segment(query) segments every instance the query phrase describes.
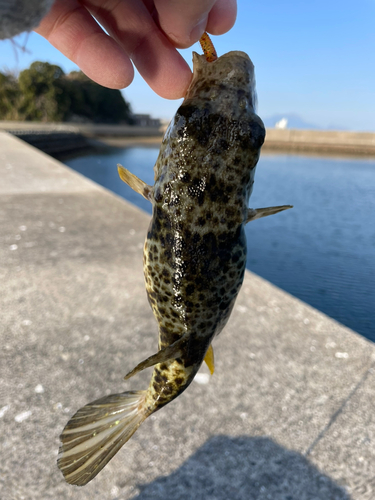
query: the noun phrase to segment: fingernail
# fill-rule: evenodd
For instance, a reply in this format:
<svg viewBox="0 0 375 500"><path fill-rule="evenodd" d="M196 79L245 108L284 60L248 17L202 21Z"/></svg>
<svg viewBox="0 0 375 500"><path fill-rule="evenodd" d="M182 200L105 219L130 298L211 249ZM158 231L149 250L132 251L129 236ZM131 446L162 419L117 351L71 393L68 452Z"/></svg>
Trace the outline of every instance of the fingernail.
<svg viewBox="0 0 375 500"><path fill-rule="evenodd" d="M192 43L193 43L197 42L205 31L207 24L207 18L205 18L196 25L192 30L190 34L190 39Z"/></svg>

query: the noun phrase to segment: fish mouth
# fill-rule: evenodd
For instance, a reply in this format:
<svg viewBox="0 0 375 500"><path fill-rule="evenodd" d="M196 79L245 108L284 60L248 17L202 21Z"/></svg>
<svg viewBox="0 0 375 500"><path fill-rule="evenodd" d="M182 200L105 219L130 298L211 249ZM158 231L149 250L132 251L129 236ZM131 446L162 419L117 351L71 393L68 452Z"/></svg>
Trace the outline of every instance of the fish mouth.
<svg viewBox="0 0 375 500"><path fill-rule="evenodd" d="M199 77L214 73L218 79L222 79L234 71L233 76L234 74L237 78L244 75L252 75L254 72L254 66L248 54L242 51L231 51L220 56L215 61L209 62L207 61L205 56L197 53L193 51L193 75L199 73Z"/></svg>
<svg viewBox="0 0 375 500"><path fill-rule="evenodd" d="M226 108L227 110L239 106L255 112L257 100L255 86L254 66L250 58L245 52L239 51L231 51L221 56L214 61L208 62L204 56L193 51L193 77L184 100L197 99L201 102L207 101L215 102L216 108Z"/></svg>

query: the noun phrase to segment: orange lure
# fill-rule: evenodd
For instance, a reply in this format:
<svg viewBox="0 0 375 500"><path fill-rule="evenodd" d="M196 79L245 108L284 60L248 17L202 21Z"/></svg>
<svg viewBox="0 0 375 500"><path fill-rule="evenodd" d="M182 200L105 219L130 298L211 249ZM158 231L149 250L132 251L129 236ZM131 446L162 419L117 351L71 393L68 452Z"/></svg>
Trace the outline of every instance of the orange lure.
<svg viewBox="0 0 375 500"><path fill-rule="evenodd" d="M217 54L213 44L208 34L205 32L202 36L199 41L207 61L212 62L216 60L217 58Z"/></svg>

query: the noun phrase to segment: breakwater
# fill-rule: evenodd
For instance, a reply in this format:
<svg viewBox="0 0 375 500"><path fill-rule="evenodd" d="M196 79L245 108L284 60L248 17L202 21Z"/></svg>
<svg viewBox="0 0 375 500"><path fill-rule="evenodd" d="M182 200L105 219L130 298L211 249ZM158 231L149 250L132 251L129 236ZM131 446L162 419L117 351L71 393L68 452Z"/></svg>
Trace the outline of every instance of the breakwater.
<svg viewBox="0 0 375 500"><path fill-rule="evenodd" d="M322 155L330 155L334 154L341 155L370 156L375 156L375 133L371 132L326 131L321 130L271 129L267 129L266 140L262 150L271 150L279 152L283 151L295 153L312 153Z"/></svg>
<svg viewBox="0 0 375 500"><path fill-rule="evenodd" d="M124 145L129 139L132 143L141 141L146 143L150 141L157 144L161 141L164 131L157 127L148 127L124 125L92 124L45 123L31 122L12 122L0 121L0 130L10 133L27 143L52 156L59 158L66 155L77 153L77 154L97 148L104 145Z"/></svg>
<svg viewBox="0 0 375 500"><path fill-rule="evenodd" d="M26 142L51 155L57 155L82 150L99 144L97 143L122 146L138 141L160 143L166 127L94 124L48 123L2 121L0 125L0 130L6 131L22 139ZM279 129L267 129L266 140L262 150L267 151L298 153L306 153L322 155L338 155L375 156L375 132L361 132Z"/></svg>

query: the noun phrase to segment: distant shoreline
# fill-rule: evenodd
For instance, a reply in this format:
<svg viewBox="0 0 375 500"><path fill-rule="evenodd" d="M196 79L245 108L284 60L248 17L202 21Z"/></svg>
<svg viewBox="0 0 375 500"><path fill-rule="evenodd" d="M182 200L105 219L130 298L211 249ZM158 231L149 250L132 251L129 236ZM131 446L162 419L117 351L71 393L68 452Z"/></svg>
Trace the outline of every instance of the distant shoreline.
<svg viewBox="0 0 375 500"><path fill-rule="evenodd" d="M90 124L20 122L0 122L0 130L6 131L45 152L57 158L67 154L82 153L86 150L109 146L114 147L159 146L165 131L165 127L145 127L125 125ZM375 157L375 133L367 132L356 132L282 129L267 129L266 141L262 149L265 153L282 153L323 155Z"/></svg>
<svg viewBox="0 0 375 500"><path fill-rule="evenodd" d="M262 150L266 152L276 152L305 153L316 154L320 156L330 155L347 156L362 156L375 157L375 133L369 132L326 131L316 130L282 129L267 129L266 140Z"/></svg>

